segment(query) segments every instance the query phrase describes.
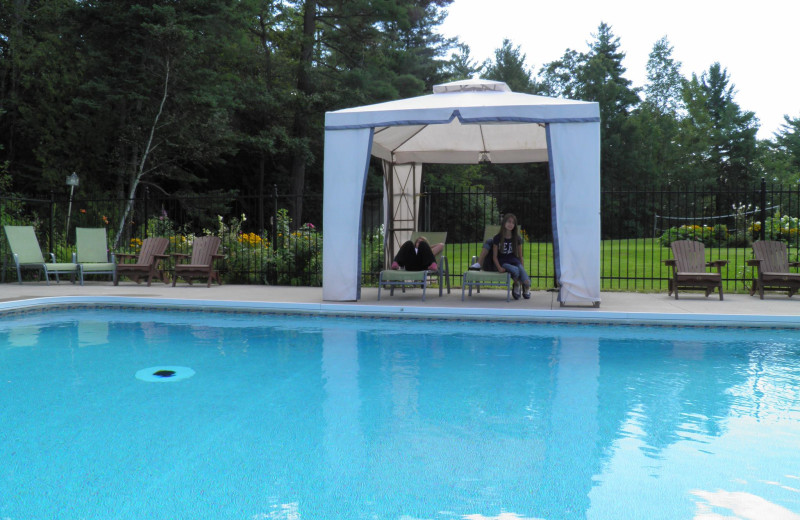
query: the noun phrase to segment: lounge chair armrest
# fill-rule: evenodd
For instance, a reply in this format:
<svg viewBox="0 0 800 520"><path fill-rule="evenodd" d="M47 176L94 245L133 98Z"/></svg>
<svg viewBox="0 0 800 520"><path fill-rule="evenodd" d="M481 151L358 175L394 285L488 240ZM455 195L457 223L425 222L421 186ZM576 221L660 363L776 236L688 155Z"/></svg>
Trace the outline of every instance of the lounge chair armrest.
<svg viewBox="0 0 800 520"><path fill-rule="evenodd" d="M789 267L800 267L800 262L789 262Z"/></svg>
<svg viewBox="0 0 800 520"><path fill-rule="evenodd" d="M156 259L163 260L169 259L169 255L165 254L155 254L152 256Z"/></svg>
<svg viewBox="0 0 800 520"><path fill-rule="evenodd" d="M760 267L762 260L760 259L750 259L746 260L746 265L753 267Z"/></svg>
<svg viewBox="0 0 800 520"><path fill-rule="evenodd" d="M661 261L666 265L664 266L675 268L677 264L675 259L666 259Z"/></svg>
<svg viewBox="0 0 800 520"><path fill-rule="evenodd" d="M182 253L171 253L170 256L175 257L185 258L189 256L188 254Z"/></svg>

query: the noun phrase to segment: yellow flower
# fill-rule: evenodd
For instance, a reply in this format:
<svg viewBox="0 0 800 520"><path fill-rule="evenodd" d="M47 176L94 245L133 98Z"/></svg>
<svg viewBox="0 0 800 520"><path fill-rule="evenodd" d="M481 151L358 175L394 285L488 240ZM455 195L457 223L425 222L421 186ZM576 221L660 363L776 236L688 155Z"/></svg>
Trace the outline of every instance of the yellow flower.
<svg viewBox="0 0 800 520"><path fill-rule="evenodd" d="M241 243L245 244L251 247L257 246L262 243L262 238L255 233L243 233L238 236L237 240Z"/></svg>

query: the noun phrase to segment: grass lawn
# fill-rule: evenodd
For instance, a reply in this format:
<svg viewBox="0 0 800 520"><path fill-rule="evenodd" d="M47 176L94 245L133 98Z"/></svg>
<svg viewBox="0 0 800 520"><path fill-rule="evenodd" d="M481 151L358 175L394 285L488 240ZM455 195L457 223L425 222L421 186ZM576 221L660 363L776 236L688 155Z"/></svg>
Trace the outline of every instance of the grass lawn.
<svg viewBox="0 0 800 520"><path fill-rule="evenodd" d="M610 290L648 292L665 292L667 288L667 279L672 276L671 269L663 265L663 260L672 258L671 248L661 246L656 239L623 239L619 240L602 240L601 245L601 288L606 291ZM722 270L725 292L748 292L753 269L746 266L746 260L753 257L751 248L706 248L710 260L725 259L729 262ZM537 289L546 289L554 286L553 248L551 243L540 243L532 242L524 245L525 264L531 276L533 287ZM460 276L470 265L472 256L479 254L481 243L447 244L446 249L451 276L451 285L460 287Z"/></svg>

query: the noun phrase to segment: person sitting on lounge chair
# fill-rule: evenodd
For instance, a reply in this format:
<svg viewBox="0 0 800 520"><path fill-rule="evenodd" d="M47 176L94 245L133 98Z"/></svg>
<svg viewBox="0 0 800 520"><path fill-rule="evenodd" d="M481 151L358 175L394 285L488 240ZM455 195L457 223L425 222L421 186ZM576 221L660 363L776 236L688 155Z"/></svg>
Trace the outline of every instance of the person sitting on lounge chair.
<svg viewBox="0 0 800 520"><path fill-rule="evenodd" d="M418 237L415 242L407 241L401 246L392 263L392 269L397 269L404 268L409 271L417 271L428 270L434 271L439 270L436 261L436 256L445 248L443 243L436 244L431 246L425 237Z"/></svg>

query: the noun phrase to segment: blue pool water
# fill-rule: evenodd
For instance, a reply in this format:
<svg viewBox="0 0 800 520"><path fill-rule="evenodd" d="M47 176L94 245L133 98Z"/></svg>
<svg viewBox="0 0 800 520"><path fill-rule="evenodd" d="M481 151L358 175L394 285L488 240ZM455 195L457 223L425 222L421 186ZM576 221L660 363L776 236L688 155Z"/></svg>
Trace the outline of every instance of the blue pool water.
<svg viewBox="0 0 800 520"><path fill-rule="evenodd" d="M52 311L0 319L0 519L395 519L399 520L442 519L623 519L800 518L800 331L612 327L222 314L115 310ZM168 368L180 379L145 381L140 373Z"/></svg>

